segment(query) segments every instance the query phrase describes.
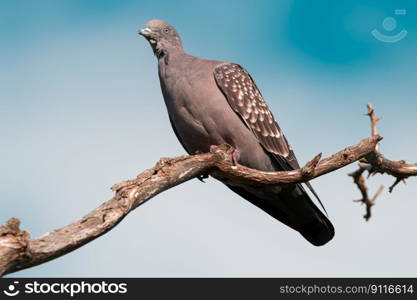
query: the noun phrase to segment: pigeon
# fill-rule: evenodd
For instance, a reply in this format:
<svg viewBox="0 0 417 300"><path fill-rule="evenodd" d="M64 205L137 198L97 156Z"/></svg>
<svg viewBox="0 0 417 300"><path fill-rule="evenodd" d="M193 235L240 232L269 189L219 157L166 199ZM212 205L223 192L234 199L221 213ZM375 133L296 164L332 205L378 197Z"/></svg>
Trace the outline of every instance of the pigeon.
<svg viewBox="0 0 417 300"><path fill-rule="evenodd" d="M238 164L254 169L269 172L288 171L300 168L294 153L256 84L248 72L238 64L222 61L202 59L185 53L180 36L173 26L162 20L156 19L149 21L138 33L147 39L157 59L160 84L171 125L180 143L189 154L208 153L213 145L227 144L235 148L234 156ZM268 214L301 234L307 241L316 246L324 245L334 237L334 227L327 217L314 203L301 184L271 185L255 185L239 184L221 179L230 189ZM309 183L307 185L317 197Z"/></svg>

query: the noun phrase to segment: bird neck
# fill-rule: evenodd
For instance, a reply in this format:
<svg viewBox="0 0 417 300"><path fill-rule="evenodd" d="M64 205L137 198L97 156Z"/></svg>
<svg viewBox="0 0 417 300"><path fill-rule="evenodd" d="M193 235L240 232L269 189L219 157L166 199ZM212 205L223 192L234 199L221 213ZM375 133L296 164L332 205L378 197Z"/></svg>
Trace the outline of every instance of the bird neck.
<svg viewBox="0 0 417 300"><path fill-rule="evenodd" d="M158 64L161 65L161 64L168 65L172 59L176 59L175 58L185 54L182 45L175 45L177 46L169 45L165 45L165 46L158 49L159 48L156 49L155 54L157 56L158 60Z"/></svg>

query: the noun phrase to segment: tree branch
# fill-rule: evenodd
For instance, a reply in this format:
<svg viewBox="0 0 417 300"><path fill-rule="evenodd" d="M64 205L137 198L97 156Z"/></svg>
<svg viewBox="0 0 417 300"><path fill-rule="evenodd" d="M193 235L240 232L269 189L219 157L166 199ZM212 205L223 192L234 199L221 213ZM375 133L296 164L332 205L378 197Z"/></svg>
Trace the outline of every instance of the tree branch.
<svg viewBox="0 0 417 300"><path fill-rule="evenodd" d="M393 161L386 158L380 153L377 144L376 150L368 155L366 157L366 161L373 166L372 173L386 173L392 176L396 177L396 181L400 181L405 179L411 176L417 176L417 163L413 164L408 164L403 160L397 161ZM376 116L375 111L372 105L370 104L367 105L368 111L367 115L370 117L371 125L371 130L372 136L379 136L377 129L377 122L381 119ZM390 188L390 192L392 192L392 188L399 182L397 182Z"/></svg>
<svg viewBox="0 0 417 300"><path fill-rule="evenodd" d="M366 205L366 213L364 217L367 222L371 216L371 208L375 203L376 198L381 194L384 188L383 186L380 187L373 198L369 199L364 175L362 175L364 171L368 171L368 178L372 175L379 173L382 174L386 173L394 177L395 177L395 182L390 186L389 191L391 193L396 185L402 181L405 182L405 179L411 176L417 176L417 164L407 164L404 160L398 161L393 161L386 158L379 152L379 143L375 147L375 151L370 152L365 158L360 161L358 170L348 174L349 176L353 177L354 181L362 195L362 199L358 200L354 200L354 202L358 202ZM368 111L366 115L370 117L371 133L374 138L378 136L377 122L381 119L376 116L376 114L372 104L367 104Z"/></svg>
<svg viewBox="0 0 417 300"><path fill-rule="evenodd" d="M146 201L166 190L194 178L201 178L207 174L221 180L252 185L271 184L283 184L305 182L341 168L358 160L366 160L367 164L376 168L377 172L385 172L391 174L400 174L402 178L411 171L417 173L417 166L408 165L398 162L391 162L382 158L376 151L377 144L382 138L376 133L376 125L372 137L364 139L357 144L346 148L327 158L321 159L321 154L317 155L302 168L297 170L285 172L263 172L235 164L232 158L233 149L225 144L214 148L209 153L171 158L161 158L156 166L141 173L134 179L115 184L112 188L115 192L114 197L80 219L66 226L31 240L28 233L19 229L19 220L15 218L10 219L6 224L0 227L0 276L37 265L66 254L84 245L112 229L129 213ZM366 203L369 210L382 190L371 199L368 199L367 194L363 194L362 202ZM358 176L362 176L363 170Z"/></svg>
<svg viewBox="0 0 417 300"><path fill-rule="evenodd" d="M368 189L366 186L365 181L365 177L363 176L363 172L367 169L366 165L362 165L361 163L359 169L354 172L350 173L349 176L353 177L354 182L357 186L361 193L362 197L362 198L358 200L354 200L354 202L358 202L366 205L366 213L364 217L367 222L370 218L372 214L371 213L371 208L375 203L376 199L382 192L384 188L385 187L381 186L380 187L377 192L372 199L369 198L368 193Z"/></svg>
<svg viewBox="0 0 417 300"><path fill-rule="evenodd" d="M80 219L64 227L45 234L38 238L30 239L27 232L19 230L19 219L13 218L0 228L0 276L40 264L68 253L91 241L110 230L115 226L132 210L152 197L174 186L182 183L214 167L216 163L224 159L225 152L220 149L216 152L191 156L184 156L172 159L161 159L155 166L138 175L136 179L120 183L112 188L117 191L114 197Z"/></svg>

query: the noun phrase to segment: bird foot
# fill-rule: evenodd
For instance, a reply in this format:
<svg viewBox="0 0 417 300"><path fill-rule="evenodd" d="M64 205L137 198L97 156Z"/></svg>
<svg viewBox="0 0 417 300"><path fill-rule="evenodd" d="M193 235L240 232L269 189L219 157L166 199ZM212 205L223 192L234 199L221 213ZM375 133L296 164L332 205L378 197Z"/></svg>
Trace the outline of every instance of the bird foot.
<svg viewBox="0 0 417 300"><path fill-rule="evenodd" d="M204 179L207 179L209 177L208 174L202 174L196 177L199 181L200 181L204 183L205 183Z"/></svg>
<svg viewBox="0 0 417 300"><path fill-rule="evenodd" d="M233 167L238 165L238 161L240 157L240 152L238 149L234 149L233 147L228 144L224 144L222 145L211 145L210 148L210 152L213 153L215 152L217 148L221 149L221 150L225 151L229 154L231 153Z"/></svg>
<svg viewBox="0 0 417 300"><path fill-rule="evenodd" d="M214 144L210 145L210 149L209 147L211 153L214 153L215 151L215 149L220 145L215 145Z"/></svg>
<svg viewBox="0 0 417 300"><path fill-rule="evenodd" d="M238 149L234 149L232 153L232 161L234 166L237 166L238 164L238 160L240 156L240 151Z"/></svg>

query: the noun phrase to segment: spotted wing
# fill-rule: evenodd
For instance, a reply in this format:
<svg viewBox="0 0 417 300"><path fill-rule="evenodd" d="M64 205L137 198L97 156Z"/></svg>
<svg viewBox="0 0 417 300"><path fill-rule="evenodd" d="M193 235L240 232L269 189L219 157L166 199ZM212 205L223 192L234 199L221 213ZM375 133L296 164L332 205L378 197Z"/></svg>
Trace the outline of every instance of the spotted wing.
<svg viewBox="0 0 417 300"><path fill-rule="evenodd" d="M272 153L283 170L292 170L300 168L299 164L292 149L257 87L255 83L247 71L238 64L229 63L225 63L218 66L214 69L214 76L217 84L225 95L230 105L252 131L262 145L268 152ZM319 202L324 211L326 211L319 197L309 182L305 182L307 186ZM299 186L303 191L304 189L301 184Z"/></svg>
<svg viewBox="0 0 417 300"><path fill-rule="evenodd" d="M239 65L230 63L226 63L218 66L214 69L214 74L216 82L226 97L230 105L233 109L242 119L251 130L265 149L276 156L281 166L286 170L295 169L300 168L295 156L282 131L252 78L246 70Z"/></svg>

